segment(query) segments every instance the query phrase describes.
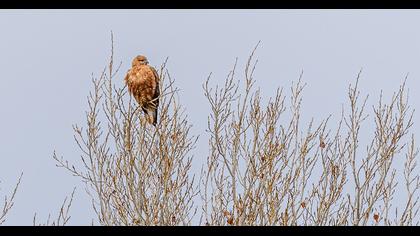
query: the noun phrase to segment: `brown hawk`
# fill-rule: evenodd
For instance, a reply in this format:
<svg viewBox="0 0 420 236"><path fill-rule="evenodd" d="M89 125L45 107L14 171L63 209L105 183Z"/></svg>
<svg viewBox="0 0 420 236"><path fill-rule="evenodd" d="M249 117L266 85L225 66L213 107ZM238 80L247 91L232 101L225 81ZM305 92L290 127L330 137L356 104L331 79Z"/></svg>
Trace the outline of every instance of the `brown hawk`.
<svg viewBox="0 0 420 236"><path fill-rule="evenodd" d="M153 67L148 65L148 61L146 57L141 55L135 57L132 61L132 67L128 70L127 74L124 79L126 84L128 88L129 93L134 97L146 115L148 122L156 126L157 120L157 110L159 103L159 97L160 93L159 86L159 77L157 71Z"/></svg>

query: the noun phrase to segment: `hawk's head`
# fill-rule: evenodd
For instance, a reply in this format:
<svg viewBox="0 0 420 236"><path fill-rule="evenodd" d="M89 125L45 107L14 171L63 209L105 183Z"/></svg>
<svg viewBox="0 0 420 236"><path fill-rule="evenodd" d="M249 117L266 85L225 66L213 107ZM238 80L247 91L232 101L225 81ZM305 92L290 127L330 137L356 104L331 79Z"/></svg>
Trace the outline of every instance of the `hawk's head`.
<svg viewBox="0 0 420 236"><path fill-rule="evenodd" d="M148 61L146 57L142 55L138 55L140 56L137 56L133 59L132 64L133 67L139 65L147 65L148 63Z"/></svg>

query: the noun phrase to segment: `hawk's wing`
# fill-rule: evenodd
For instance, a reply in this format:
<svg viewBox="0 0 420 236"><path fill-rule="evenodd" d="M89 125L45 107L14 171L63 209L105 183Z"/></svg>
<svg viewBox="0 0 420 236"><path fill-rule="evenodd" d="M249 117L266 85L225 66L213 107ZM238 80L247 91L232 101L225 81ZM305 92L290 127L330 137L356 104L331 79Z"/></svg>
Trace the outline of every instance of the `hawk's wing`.
<svg viewBox="0 0 420 236"><path fill-rule="evenodd" d="M127 72L125 77L124 80L130 94L133 95L133 91L132 80L129 78L131 77L133 72L132 73L132 69L129 69Z"/></svg>
<svg viewBox="0 0 420 236"><path fill-rule="evenodd" d="M160 88L159 83L159 79L160 79L158 74L156 70L154 69L156 68L150 67L153 72L155 78L153 79L155 79L155 83L153 84L155 84L154 95L153 99L156 99L155 102L157 108L159 104Z"/></svg>

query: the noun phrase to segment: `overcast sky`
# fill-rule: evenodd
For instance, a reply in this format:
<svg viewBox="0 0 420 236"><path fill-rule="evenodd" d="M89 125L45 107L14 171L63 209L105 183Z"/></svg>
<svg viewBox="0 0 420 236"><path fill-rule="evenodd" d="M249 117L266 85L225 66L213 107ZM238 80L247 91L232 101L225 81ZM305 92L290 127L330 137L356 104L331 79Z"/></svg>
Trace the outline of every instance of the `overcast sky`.
<svg viewBox="0 0 420 236"><path fill-rule="evenodd" d="M255 75L264 97L272 96L279 85L285 87L288 97L290 83L296 80L303 69L303 81L307 83L304 94L303 113L304 118L314 117L319 120L331 114L338 118L343 103L347 101L347 90L349 83L354 81L359 70L363 68L360 84L363 94L370 94L369 104L374 104L382 88L385 95L392 95L409 72L407 84L410 89L410 105L415 108L419 107L420 45L420 10L414 10L0 10L0 197L10 192L22 170L24 174L14 205L4 225L31 225L35 211L39 221L44 222L50 213L55 217L64 198L77 186L75 198L71 212L71 224L90 224L96 217L82 183L67 172L56 167L52 155L54 150L69 161L79 159L79 153L73 138L72 124L84 125L84 112L87 107L86 97L91 87L91 74L98 75L107 63L110 51L110 31L114 31L115 51L115 60L123 62L120 85L134 55L143 54L147 56L151 65L158 66L169 56L168 68L177 85L181 90L181 101L185 106L193 126L193 134L204 134L209 110L201 86L208 74L213 71L213 81L222 81L238 56L240 71L254 46L261 40L256 56L259 60ZM198 173L202 162L208 153L207 140L201 138L195 151L194 170ZM417 129L418 114L415 114L413 131ZM374 124L370 118L367 124Z"/></svg>

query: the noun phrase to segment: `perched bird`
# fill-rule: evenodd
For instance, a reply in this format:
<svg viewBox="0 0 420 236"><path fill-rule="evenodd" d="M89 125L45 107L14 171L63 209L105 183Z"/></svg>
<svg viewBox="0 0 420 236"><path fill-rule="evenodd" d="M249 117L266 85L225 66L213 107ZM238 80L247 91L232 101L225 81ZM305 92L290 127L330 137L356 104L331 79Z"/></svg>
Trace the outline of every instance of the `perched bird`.
<svg viewBox="0 0 420 236"><path fill-rule="evenodd" d="M129 93L135 98L137 102L145 113L147 118L147 121L155 126L157 122L157 113L159 102L159 97L160 93L159 86L159 77L157 71L153 67L148 65L148 61L146 57L141 55L135 57L132 61L132 67L128 71L124 79L126 84L128 88Z"/></svg>

